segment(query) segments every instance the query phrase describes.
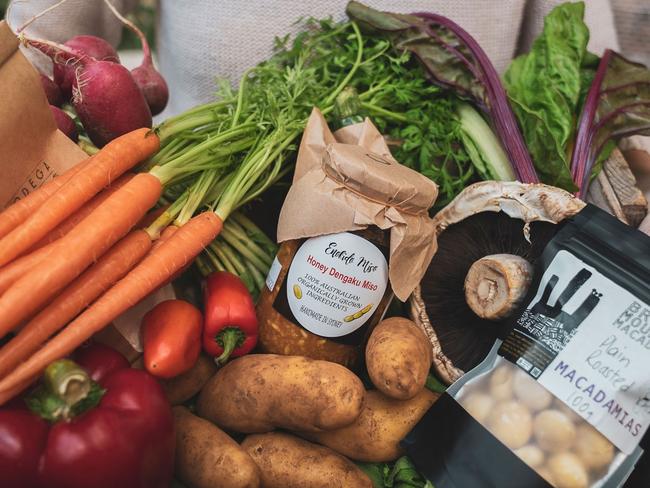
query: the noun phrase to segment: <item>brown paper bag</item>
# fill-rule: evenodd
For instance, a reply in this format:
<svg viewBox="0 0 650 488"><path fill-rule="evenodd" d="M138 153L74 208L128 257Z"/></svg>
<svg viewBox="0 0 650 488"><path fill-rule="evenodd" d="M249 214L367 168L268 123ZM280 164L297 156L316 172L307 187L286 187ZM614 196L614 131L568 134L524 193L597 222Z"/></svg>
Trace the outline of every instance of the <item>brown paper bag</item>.
<svg viewBox="0 0 650 488"><path fill-rule="evenodd" d="M367 118L363 123L345 127L332 134L321 112L315 108L312 112L304 132L297 159L293 183L284 202L279 218L277 234L279 242L290 240L364 229L372 225L390 232L389 278L393 292L401 301L406 301L423 276L437 247L433 222L428 213L429 208L434 204L438 194L437 186L433 181L394 160L382 135Z"/></svg>
<svg viewBox="0 0 650 488"><path fill-rule="evenodd" d="M0 203L0 209L27 195L44 183L86 158L86 154L73 142L57 129L37 72L20 50L18 41L5 22L0 22L0 85L3 91L0 101ZM94 338L115 348L132 360L138 357L142 347L139 330L143 315L158 302L176 297L169 285L157 291L115 320L114 324L106 328Z"/></svg>
<svg viewBox="0 0 650 488"><path fill-rule="evenodd" d="M5 22L0 22L0 86L3 92L0 103L0 172L0 209L25 196L45 182L84 159L86 155L81 149L57 129L43 90L38 73L20 51L18 41Z"/></svg>

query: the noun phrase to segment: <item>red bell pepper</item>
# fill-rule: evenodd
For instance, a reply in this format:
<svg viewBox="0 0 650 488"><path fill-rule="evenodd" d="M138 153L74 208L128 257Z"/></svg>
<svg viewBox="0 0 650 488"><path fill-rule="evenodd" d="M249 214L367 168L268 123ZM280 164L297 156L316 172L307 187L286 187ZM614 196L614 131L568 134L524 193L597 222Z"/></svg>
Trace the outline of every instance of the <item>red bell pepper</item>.
<svg viewBox="0 0 650 488"><path fill-rule="evenodd" d="M43 384L25 399L32 412L19 401L0 409L0 485L6 488L113 488L117 487L142 488L161 488L169 486L172 477L175 441L171 409L158 382L147 372L130 368L125 358L106 346L94 345L80 353L77 364L69 360L62 360L51 364L46 371Z"/></svg>
<svg viewBox="0 0 650 488"><path fill-rule="evenodd" d="M204 300L205 306L205 319L203 337L203 347L206 353L216 357L216 363L226 362L229 357L238 357L248 353L257 345L258 335L258 323L252 298L248 290L240 278L230 272L216 272L209 275L206 280Z"/></svg>

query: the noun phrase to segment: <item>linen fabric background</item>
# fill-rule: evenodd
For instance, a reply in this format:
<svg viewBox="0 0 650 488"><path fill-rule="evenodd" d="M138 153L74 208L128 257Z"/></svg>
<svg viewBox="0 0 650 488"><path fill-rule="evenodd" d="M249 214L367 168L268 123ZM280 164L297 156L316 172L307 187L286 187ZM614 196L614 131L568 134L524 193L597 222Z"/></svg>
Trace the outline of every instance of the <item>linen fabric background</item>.
<svg viewBox="0 0 650 488"><path fill-rule="evenodd" d="M319 18L330 16L336 20L344 19L347 0L159 0L157 51L158 64L170 87L170 103L160 119L212 99L216 88L216 76L226 77L235 85L244 71L270 55L274 38L298 31L297 19L312 16ZM450 17L475 37L490 57L499 72L503 72L512 58L520 52L525 52L542 28L544 16L561 0L365 0L366 4L379 9L400 12L432 11ZM33 23L27 31L31 35L62 42L77 34L99 35L115 45L119 42L121 27L101 0L69 0ZM591 31L590 49L599 55L607 46L619 50L611 0L586 0L586 21ZM56 2L52 0L14 0L8 13L9 24L16 28L32 16ZM131 10L138 0L111 0L121 12ZM43 67L49 67L45 59L30 52L30 57ZM636 0L612 0L630 3ZM629 24L632 15L626 13Z"/></svg>

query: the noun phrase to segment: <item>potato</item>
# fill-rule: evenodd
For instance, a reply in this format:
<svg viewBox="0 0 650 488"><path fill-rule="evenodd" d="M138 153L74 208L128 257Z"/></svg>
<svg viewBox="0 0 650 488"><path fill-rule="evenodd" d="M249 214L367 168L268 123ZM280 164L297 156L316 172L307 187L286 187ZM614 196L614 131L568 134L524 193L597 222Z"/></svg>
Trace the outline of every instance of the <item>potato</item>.
<svg viewBox="0 0 650 488"><path fill-rule="evenodd" d="M257 464L260 469L262 486L266 488L372 488L373 484L366 474L362 471L351 461L329 449L309 442L289 434L274 432L270 433L249 435L242 443L242 447Z"/></svg>
<svg viewBox="0 0 650 488"><path fill-rule="evenodd" d="M198 398L197 407L198 414L223 428L244 433L261 433L270 431L277 427L295 430L315 432L340 428L354 422L361 412L365 392L362 381L349 370L339 364L297 356L286 356L267 354L252 354L234 360L218 372L206 385Z"/></svg>
<svg viewBox="0 0 650 488"><path fill-rule="evenodd" d="M385 396L377 390L367 391L364 407L358 419L351 425L337 430L317 433L300 433L302 436L326 446L356 461L373 462L386 462L394 460L404 454L398 443L404 438L423 416L440 395L424 388L415 398L406 401L396 400Z"/></svg>
<svg viewBox="0 0 650 488"><path fill-rule="evenodd" d="M217 369L216 364L208 356L201 354L192 369L174 378L160 381L167 398L172 405L178 405L183 403L190 399L198 393L205 384L215 373Z"/></svg>
<svg viewBox="0 0 650 488"><path fill-rule="evenodd" d="M260 486L260 472L256 464L251 458L235 441L213 424L194 415L187 408L178 406L173 408L176 434L175 476L185 483L195 488L254 488Z"/></svg>
<svg viewBox="0 0 650 488"><path fill-rule="evenodd" d="M389 397L404 400L412 398L424 388L427 377L432 361L432 351L430 342L422 330L413 321L400 317L395 317L384 320L375 327L368 341L365 354L367 367L370 378L375 387Z"/></svg>

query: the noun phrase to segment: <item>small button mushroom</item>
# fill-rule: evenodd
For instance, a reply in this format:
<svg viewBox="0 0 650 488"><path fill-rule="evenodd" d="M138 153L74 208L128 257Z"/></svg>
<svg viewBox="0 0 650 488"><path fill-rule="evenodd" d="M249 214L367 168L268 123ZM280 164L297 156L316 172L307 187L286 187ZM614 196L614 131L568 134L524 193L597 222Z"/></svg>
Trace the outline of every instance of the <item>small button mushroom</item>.
<svg viewBox="0 0 650 488"><path fill-rule="evenodd" d="M553 485L557 488L587 488L589 484L589 476L584 466L580 460L575 454L568 452L562 452L553 455L549 460L547 465L551 473L553 481Z"/></svg>
<svg viewBox="0 0 650 488"><path fill-rule="evenodd" d="M513 383L513 390L516 397L519 400L531 409L536 412L547 408L551 405L553 398L552 394L536 381L523 371L517 371L514 376Z"/></svg>
<svg viewBox="0 0 650 488"><path fill-rule="evenodd" d="M499 401L512 399L513 369L514 367L508 364L503 364L492 372L489 379L489 386L490 394L494 399Z"/></svg>
<svg viewBox="0 0 650 488"><path fill-rule="evenodd" d="M539 446L546 451L551 452L560 452L568 449L573 445L576 435L576 430L572 421L563 413L558 410L551 409L543 411L536 416L533 422L533 431Z"/></svg>
<svg viewBox="0 0 650 488"><path fill-rule="evenodd" d="M475 419L479 422L483 424L490 413L495 402L490 396L484 393L476 392L464 396L460 402L461 406Z"/></svg>
<svg viewBox="0 0 650 488"><path fill-rule="evenodd" d="M594 470L599 470L606 467L612 462L615 453L615 449L612 443L610 442L591 425L584 423L578 426L575 447L574 449L576 454L587 468Z"/></svg>
<svg viewBox="0 0 650 488"><path fill-rule="evenodd" d="M527 444L531 437L532 433L532 418L529 410L519 402L513 400L499 403L492 411L488 417L486 422L486 426L491 433L504 444L511 449L517 449Z"/></svg>
<svg viewBox="0 0 650 488"><path fill-rule="evenodd" d="M544 453L540 448L534 445L530 444L515 450L514 449L514 453L525 463L532 468L542 467L541 466L544 462L545 457Z"/></svg>

